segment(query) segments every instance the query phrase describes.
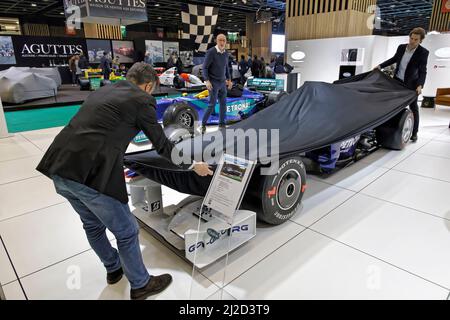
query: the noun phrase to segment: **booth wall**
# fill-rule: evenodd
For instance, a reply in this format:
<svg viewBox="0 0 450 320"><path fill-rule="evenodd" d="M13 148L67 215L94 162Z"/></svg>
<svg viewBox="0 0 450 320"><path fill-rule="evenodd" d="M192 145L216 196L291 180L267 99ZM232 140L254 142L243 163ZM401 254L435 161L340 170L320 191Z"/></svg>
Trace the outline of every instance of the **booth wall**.
<svg viewBox="0 0 450 320"><path fill-rule="evenodd" d="M338 79L341 62L341 53L342 49L349 49L353 48L364 49L364 58L360 68L359 72L363 72L370 71L373 67L394 56L397 49L400 44L408 43L409 36L386 37L382 36L363 36L361 37L351 37L309 40L289 41L287 47L287 62L294 67L294 72L301 73L301 85L306 81L317 81L332 82ZM446 48L450 53L450 34L428 34L421 45L430 51L427 68L427 78L423 92L423 96L434 97L437 88L450 87L450 57L439 57L435 54L437 50ZM305 58L300 62L295 62L290 55L296 51L301 51L305 53Z"/></svg>
<svg viewBox="0 0 450 320"><path fill-rule="evenodd" d="M332 82L338 79L341 62L341 53L343 49L364 49L364 55L360 67L360 72L365 72L370 70L375 66L394 55L399 44L408 42L408 37L360 36L362 37L351 37L308 40L289 41L287 47L287 62L294 67L294 72L301 73L301 85L306 81L317 81ZM305 58L300 62L295 62L290 55L296 51L301 51L305 53Z"/></svg>

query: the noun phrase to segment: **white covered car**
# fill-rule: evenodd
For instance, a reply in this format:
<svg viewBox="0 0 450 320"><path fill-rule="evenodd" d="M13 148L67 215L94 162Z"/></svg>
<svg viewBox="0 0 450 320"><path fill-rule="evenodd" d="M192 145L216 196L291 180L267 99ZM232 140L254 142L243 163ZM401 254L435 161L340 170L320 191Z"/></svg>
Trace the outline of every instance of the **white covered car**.
<svg viewBox="0 0 450 320"><path fill-rule="evenodd" d="M37 69L35 68L20 68L12 67L7 70L0 72L0 95L3 102L20 104L26 101L35 99L55 96L57 93L58 84L54 79L48 76L40 74L37 72L32 72L28 69Z"/></svg>

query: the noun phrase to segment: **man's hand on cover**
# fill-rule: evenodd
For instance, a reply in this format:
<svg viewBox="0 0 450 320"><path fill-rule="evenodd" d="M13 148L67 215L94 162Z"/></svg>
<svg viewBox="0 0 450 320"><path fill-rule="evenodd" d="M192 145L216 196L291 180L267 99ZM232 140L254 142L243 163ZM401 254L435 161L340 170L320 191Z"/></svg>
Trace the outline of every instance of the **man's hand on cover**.
<svg viewBox="0 0 450 320"><path fill-rule="evenodd" d="M422 86L418 86L416 89L417 95L420 95L422 92Z"/></svg>
<svg viewBox="0 0 450 320"><path fill-rule="evenodd" d="M208 90L212 90L213 87L210 81L208 79L205 83Z"/></svg>
<svg viewBox="0 0 450 320"><path fill-rule="evenodd" d="M194 165L193 169L196 174L200 176L205 176L212 175L213 173L208 164L204 162L199 162Z"/></svg>

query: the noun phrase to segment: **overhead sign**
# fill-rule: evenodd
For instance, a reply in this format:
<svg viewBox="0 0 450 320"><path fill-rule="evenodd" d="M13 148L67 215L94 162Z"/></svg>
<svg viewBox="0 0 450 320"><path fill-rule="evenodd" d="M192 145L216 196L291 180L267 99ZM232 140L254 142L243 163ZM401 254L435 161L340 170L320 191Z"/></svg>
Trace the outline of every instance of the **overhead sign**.
<svg viewBox="0 0 450 320"><path fill-rule="evenodd" d="M56 37L45 37L23 36L13 36L13 43L17 64L19 66L39 67L66 64L71 56L82 53L87 54L86 40L82 38Z"/></svg>
<svg viewBox="0 0 450 320"><path fill-rule="evenodd" d="M64 3L67 19L72 19L74 14L80 14L79 18L81 22L106 24L115 25L126 25L144 22L147 21L147 17L146 0L64 0ZM74 10L74 6L79 8L80 10Z"/></svg>

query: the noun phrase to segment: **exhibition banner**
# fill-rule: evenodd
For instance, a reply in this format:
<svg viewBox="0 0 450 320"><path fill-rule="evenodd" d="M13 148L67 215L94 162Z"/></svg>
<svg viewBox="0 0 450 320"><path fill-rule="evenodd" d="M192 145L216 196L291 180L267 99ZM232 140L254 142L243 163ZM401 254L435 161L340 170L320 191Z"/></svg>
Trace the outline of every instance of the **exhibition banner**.
<svg viewBox="0 0 450 320"><path fill-rule="evenodd" d="M124 25L143 22L147 21L146 0L64 0L64 5L67 19L70 19L70 16L77 13L81 22L112 24ZM79 7L79 12L75 9L73 7Z"/></svg>
<svg viewBox="0 0 450 320"><path fill-rule="evenodd" d="M136 20L147 21L146 0L87 0L88 11L90 16L105 17L109 17L131 19Z"/></svg>
<svg viewBox="0 0 450 320"><path fill-rule="evenodd" d="M82 52L87 54L86 40L82 38L58 37L46 37L24 36L12 36L13 44L17 65L19 66L40 67L67 64L70 57Z"/></svg>
<svg viewBox="0 0 450 320"><path fill-rule="evenodd" d="M214 29L218 18L219 8L217 7L204 6L191 4L183 4L181 13L183 29L182 32L182 39L189 39L198 44L198 51L202 52L206 52L208 45L212 40Z"/></svg>

